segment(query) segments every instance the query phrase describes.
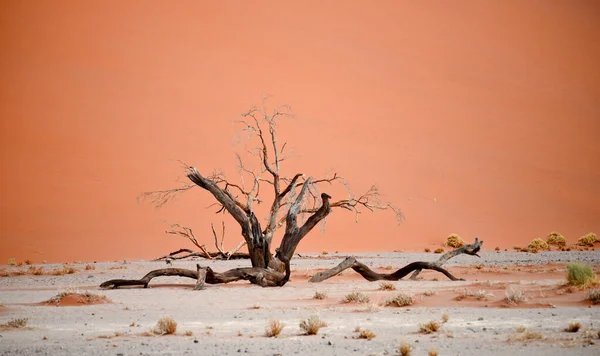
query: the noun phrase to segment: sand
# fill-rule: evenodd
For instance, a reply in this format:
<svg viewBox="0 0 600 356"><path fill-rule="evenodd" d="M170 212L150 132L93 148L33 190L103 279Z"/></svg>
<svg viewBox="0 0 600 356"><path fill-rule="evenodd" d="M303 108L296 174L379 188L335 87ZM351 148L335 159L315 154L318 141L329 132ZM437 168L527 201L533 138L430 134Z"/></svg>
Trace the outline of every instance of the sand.
<svg viewBox="0 0 600 356"><path fill-rule="evenodd" d="M310 354L333 355L396 355L400 343L405 340L414 347L413 355L422 355L435 348L441 355L457 354L464 355L513 355L517 353L556 355L596 355L599 351L600 309L586 300L586 293L577 289L570 290L562 285L566 275L565 264L571 260L592 263L597 272L600 267L600 252L497 253L483 251L481 260L461 255L449 262L449 270L467 281L453 282L434 272L423 273L421 280L393 282L396 291L380 291L378 282L367 282L351 271L318 284L307 283L310 275L341 262L345 255L309 256L292 260L292 280L282 288L263 288L243 282L208 287L201 291L193 291L194 281L175 277L154 279L148 289L98 290L99 283L114 278L138 278L151 269L166 267L163 262L130 262L94 263L94 269L61 276L20 276L0 278L0 324L15 318L28 318L28 329L0 331L0 355L76 355L169 355L192 354L215 355L251 354L270 355ZM410 261L435 259L434 254L364 253L357 257L373 268L383 271L401 266ZM39 304L67 289L106 295L113 303L87 305L72 303L65 306L49 306ZM199 261L176 261L174 266L193 268L197 262L219 271L247 265L247 261ZM300 335L299 321L315 314L329 324L315 336ZM154 336L148 333L162 316L170 316L178 323L176 335ZM400 291L414 295L416 304L404 308L381 307L385 300ZM527 342L507 341L520 326L543 334L544 338ZM418 334L419 325L433 320L440 321L445 313L450 318L436 334ZM527 301L516 306L508 305L504 299L506 288L518 288L526 294ZM354 291L365 292L376 306L365 304L343 304L343 296ZM280 320L285 326L277 338L265 338L264 331L269 320ZM457 300L465 291L493 293L488 299L478 300L473 297ZM376 334L373 340L357 339L356 327L369 330ZM583 327L576 334L562 331L571 322L579 322ZM327 293L327 299L313 299L316 290ZM595 336L585 338L592 329Z"/></svg>

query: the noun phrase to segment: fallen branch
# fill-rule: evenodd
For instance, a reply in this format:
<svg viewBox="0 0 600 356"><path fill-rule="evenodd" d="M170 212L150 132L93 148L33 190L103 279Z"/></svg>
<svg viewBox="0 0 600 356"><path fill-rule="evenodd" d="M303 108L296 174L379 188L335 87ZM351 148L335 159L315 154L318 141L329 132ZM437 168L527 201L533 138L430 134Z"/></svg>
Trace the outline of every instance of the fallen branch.
<svg viewBox="0 0 600 356"><path fill-rule="evenodd" d="M478 253L483 243L476 238L474 243L462 247L449 252L443 255L436 262L428 262L420 261L411 263L390 274L381 274L373 271L367 266L360 262L354 257L349 257L337 266L331 269L316 274L308 281L315 283L321 282L337 275L346 269L351 268L369 281L374 281L385 280L396 281L401 279L410 273L415 272L410 279L415 279L418 274L421 270L426 269L434 270L442 273L452 281L463 280L454 276L441 266L451 258L463 253L480 257Z"/></svg>

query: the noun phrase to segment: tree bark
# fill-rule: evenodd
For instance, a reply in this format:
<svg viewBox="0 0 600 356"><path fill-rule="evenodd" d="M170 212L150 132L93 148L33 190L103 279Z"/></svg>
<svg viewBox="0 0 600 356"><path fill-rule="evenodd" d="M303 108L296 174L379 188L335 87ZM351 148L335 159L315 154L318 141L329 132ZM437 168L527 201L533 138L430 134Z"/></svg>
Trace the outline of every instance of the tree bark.
<svg viewBox="0 0 600 356"><path fill-rule="evenodd" d="M369 281L387 280L396 281L401 279L413 271L417 274L423 269L428 269L437 271L443 274L453 281L462 280L454 276L441 266L451 258L463 253L479 257L478 253L483 243L476 238L474 243L462 247L449 252L443 255L436 262L428 262L420 261L411 263L390 274L381 274L373 271L369 267L358 261L353 257L349 257L337 266L331 269L316 274L308 281L315 283L321 282L337 275L346 269L351 268Z"/></svg>

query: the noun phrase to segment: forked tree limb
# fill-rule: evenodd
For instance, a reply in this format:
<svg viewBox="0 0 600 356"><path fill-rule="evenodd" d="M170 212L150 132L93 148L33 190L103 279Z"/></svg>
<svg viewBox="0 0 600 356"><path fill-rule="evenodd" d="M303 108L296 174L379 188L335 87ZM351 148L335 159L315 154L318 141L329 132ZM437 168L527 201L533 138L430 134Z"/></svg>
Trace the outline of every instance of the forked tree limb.
<svg viewBox="0 0 600 356"><path fill-rule="evenodd" d="M424 269L428 269L437 271L444 274L452 281L463 280L454 276L440 265L443 264L451 258L455 256L463 253L479 257L478 253L483 243L476 238L475 242L449 252L440 257L439 261L431 262L420 261L411 263L390 274L381 274L373 271L369 267L358 261L353 257L349 257L337 266L331 269L316 274L308 281L315 283L321 282L337 275L346 269L351 268L369 281L387 280L396 281L401 279L413 271L420 271Z"/></svg>
<svg viewBox="0 0 600 356"><path fill-rule="evenodd" d="M105 282L100 285L101 288L110 288L115 289L124 286L142 286L146 289L150 281L154 278L164 276L176 276L190 278L197 281L195 289L202 289L205 284L219 284L228 283L241 280L247 280L254 284L257 284L264 287L279 286L285 275L273 270L255 267L237 268L220 273L214 271L209 267L202 267L197 264L197 271L179 268L166 268L151 271L139 280L114 279ZM202 273L206 274L202 283ZM204 271L199 274L200 270Z"/></svg>

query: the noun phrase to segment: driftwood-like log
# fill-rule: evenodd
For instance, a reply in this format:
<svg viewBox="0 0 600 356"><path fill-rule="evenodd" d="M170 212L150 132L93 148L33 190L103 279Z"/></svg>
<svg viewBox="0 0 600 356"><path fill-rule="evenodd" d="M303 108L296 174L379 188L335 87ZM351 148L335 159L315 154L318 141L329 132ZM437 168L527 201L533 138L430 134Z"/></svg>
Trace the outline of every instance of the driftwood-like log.
<svg viewBox="0 0 600 356"><path fill-rule="evenodd" d="M220 273L214 271L209 267L201 267L197 264L197 271L179 268L166 268L151 271L139 280L114 279L105 282L100 285L101 288L110 288L115 289L124 286L142 286L146 289L150 281L154 278L164 276L176 276L190 278L197 281L196 286L197 289L202 289L205 283L210 284L222 284L242 280L247 280L254 284L257 284L264 287L276 286L280 286L283 280L287 281L286 276L274 270L254 267L238 268L233 269ZM199 272L201 269L205 275L204 282L200 282L202 278L199 278Z"/></svg>
<svg viewBox="0 0 600 356"><path fill-rule="evenodd" d="M428 269L437 271L443 274L453 281L462 280L454 276L441 266L451 258L463 253L479 257L478 253L483 243L476 238L474 243L462 247L449 252L443 255L436 262L428 262L420 261L411 263L390 274L382 274L375 272L365 265L357 260L353 257L349 257L337 266L331 269L316 274L308 281L315 283L321 282L337 275L346 269L351 268L369 281L374 281L385 280L396 281L401 279L412 272L418 273L424 269Z"/></svg>

